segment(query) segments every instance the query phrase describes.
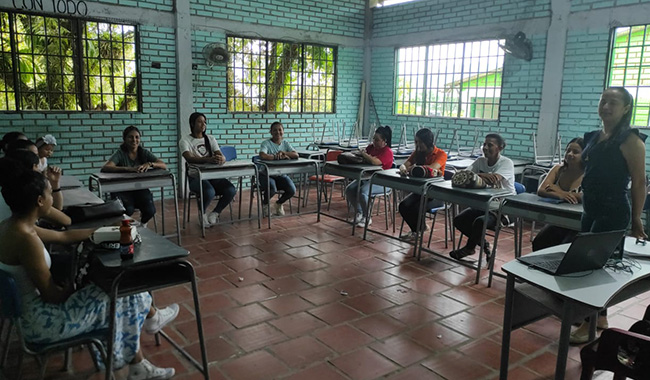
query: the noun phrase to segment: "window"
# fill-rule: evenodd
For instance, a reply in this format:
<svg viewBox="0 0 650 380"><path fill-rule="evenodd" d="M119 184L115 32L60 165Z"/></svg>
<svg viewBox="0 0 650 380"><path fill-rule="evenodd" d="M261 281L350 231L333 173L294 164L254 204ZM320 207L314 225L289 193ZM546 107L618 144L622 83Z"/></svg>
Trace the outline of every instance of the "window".
<svg viewBox="0 0 650 380"><path fill-rule="evenodd" d="M502 79L502 71L504 59L504 53L499 47L500 40L491 40L437 45L401 48L396 51L395 114L463 118L498 119Z"/></svg>
<svg viewBox="0 0 650 380"><path fill-rule="evenodd" d="M608 86L624 87L631 93L635 100L634 114L632 120L632 125L640 127L650 127L649 117L650 111L650 25L643 25L639 26L614 28L612 45L609 62Z"/></svg>
<svg viewBox="0 0 650 380"><path fill-rule="evenodd" d="M137 52L135 26L6 12L0 12L0 111L139 111L139 78L136 60Z"/></svg>
<svg viewBox="0 0 650 380"><path fill-rule="evenodd" d="M334 113L336 66L336 49L332 47L276 41L272 41L234 37L227 37L227 43L231 56L228 66L228 110L232 112L275 112Z"/></svg>

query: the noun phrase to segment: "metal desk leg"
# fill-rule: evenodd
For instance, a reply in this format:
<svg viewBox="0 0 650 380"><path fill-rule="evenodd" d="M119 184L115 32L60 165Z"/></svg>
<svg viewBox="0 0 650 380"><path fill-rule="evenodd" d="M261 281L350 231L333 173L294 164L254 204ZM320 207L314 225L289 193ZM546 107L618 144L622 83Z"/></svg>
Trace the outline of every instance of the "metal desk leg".
<svg viewBox="0 0 650 380"><path fill-rule="evenodd" d="M162 223L161 221L162 227L162 236L165 236L165 216L164 197L164 187L162 187L160 188L161 194L161 209Z"/></svg>
<svg viewBox="0 0 650 380"><path fill-rule="evenodd" d="M504 312L504 317L502 337L501 362L500 365L500 373L499 380L507 380L508 374L509 356L512 327L512 317L514 306L514 298L515 276L508 273L507 278Z"/></svg>
<svg viewBox="0 0 650 380"><path fill-rule="evenodd" d="M205 237L205 230L204 217L203 219L204 214L203 205L202 206L203 200L203 188L202 183L203 185L203 180L201 175L199 171L199 197L198 201L199 205L198 210L199 208L199 218L201 226L202 236L204 239Z"/></svg>
<svg viewBox="0 0 650 380"><path fill-rule="evenodd" d="M358 182L357 193L356 200L358 204L361 200L360 201L362 182L363 173L362 171L359 175ZM354 222L354 218L356 215L356 210L355 205L351 205L353 206L353 211L352 232L352 236L356 235L355 234L355 231L356 225ZM365 215L366 223L367 223L369 216L370 215ZM369 195L370 193L370 188L369 190ZM369 201L370 203L370 198Z"/></svg>
<svg viewBox="0 0 650 380"><path fill-rule="evenodd" d="M417 224L418 233L416 236L414 256L418 256L417 257L418 262L421 258L421 254L424 236L423 225L425 223L422 223L425 217L425 207L428 198L426 194L427 194L427 189L426 185L423 189L423 193L420 200L419 213L420 218L418 220L418 226Z"/></svg>
<svg viewBox="0 0 650 380"><path fill-rule="evenodd" d="M565 300L564 302L562 316L562 322L557 355L555 378L557 380L563 380L565 376L566 366L569 347L569 340L571 331L571 327L573 319L573 307L572 303Z"/></svg>
<svg viewBox="0 0 650 380"><path fill-rule="evenodd" d="M317 222L320 222L320 218L321 200L321 188L318 180L317 179L316 183L317 201ZM316 178L318 178L319 170L320 166L317 164L315 164L315 172Z"/></svg>
<svg viewBox="0 0 650 380"><path fill-rule="evenodd" d="M483 249L486 241L486 237L487 225L489 214L489 206L488 206L485 213L481 239L479 249L479 254L475 284L478 284L480 280L480 274L482 269ZM499 221L496 222L499 223Z"/></svg>
<svg viewBox="0 0 650 380"><path fill-rule="evenodd" d="M116 332L115 329L116 308L117 296L119 285L123 272L116 276L111 285L111 292L109 295L110 300L109 311L110 315L109 322L109 333L107 341L107 353L105 365L105 380L111 380L112 378L113 363L114 357L114 345Z"/></svg>
<svg viewBox="0 0 650 380"><path fill-rule="evenodd" d="M174 200L175 217L176 225L176 231L178 244L179 246L183 243L181 243L180 222L179 217L178 202L177 193L176 180L174 175L172 173L172 184Z"/></svg>

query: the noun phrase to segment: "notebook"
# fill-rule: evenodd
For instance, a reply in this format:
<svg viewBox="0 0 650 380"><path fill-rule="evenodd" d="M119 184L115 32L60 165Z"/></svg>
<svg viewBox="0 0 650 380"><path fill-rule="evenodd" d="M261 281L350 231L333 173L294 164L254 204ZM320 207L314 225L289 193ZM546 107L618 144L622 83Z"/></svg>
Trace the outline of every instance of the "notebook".
<svg viewBox="0 0 650 380"><path fill-rule="evenodd" d="M595 233L582 233L578 234L566 252L553 252L536 255L528 255L517 258L520 262L554 275L558 275L574 273L602 268L610 257L623 238L625 233L624 229L619 231L614 231Z"/></svg>

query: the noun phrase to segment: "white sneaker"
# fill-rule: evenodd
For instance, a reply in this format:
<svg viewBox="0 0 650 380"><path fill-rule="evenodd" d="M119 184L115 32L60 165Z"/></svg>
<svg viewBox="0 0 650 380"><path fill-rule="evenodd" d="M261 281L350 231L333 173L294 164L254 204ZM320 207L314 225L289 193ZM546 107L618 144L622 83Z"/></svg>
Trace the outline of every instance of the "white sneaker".
<svg viewBox="0 0 650 380"><path fill-rule="evenodd" d="M363 221L364 219L364 217L362 213L357 213L355 216L354 220L354 224L357 224Z"/></svg>
<svg viewBox="0 0 650 380"><path fill-rule="evenodd" d="M164 326L175 319L179 312L179 308L178 304L172 304L167 307L163 309L158 309L152 318L145 319L143 326L144 331L149 334L155 334L159 332Z"/></svg>
<svg viewBox="0 0 650 380"><path fill-rule="evenodd" d="M209 220L208 214L205 214L204 212L202 219L202 224L204 228L208 228L212 227L212 225Z"/></svg>
<svg viewBox="0 0 650 380"><path fill-rule="evenodd" d="M263 217L265 218L269 216L269 212L268 209L267 204L262 204L262 209Z"/></svg>
<svg viewBox="0 0 650 380"><path fill-rule="evenodd" d="M218 224L220 214L214 211L213 211L208 214L208 220L209 224L213 225Z"/></svg>
<svg viewBox="0 0 650 380"><path fill-rule="evenodd" d="M357 227L364 228L366 224L366 218L362 217L361 221L356 225ZM369 227L372 223L372 219L369 217L367 218L368 222L367 223Z"/></svg>
<svg viewBox="0 0 650 380"><path fill-rule="evenodd" d="M273 211L274 215L279 216L284 216L285 214L284 207L283 209L283 204L280 204L276 202L277 203L273 203Z"/></svg>
<svg viewBox="0 0 650 380"><path fill-rule="evenodd" d="M127 379L130 380L162 380L169 379L174 376L175 372L175 368L160 368L155 366L144 358L141 362L134 364L129 364L129 373Z"/></svg>

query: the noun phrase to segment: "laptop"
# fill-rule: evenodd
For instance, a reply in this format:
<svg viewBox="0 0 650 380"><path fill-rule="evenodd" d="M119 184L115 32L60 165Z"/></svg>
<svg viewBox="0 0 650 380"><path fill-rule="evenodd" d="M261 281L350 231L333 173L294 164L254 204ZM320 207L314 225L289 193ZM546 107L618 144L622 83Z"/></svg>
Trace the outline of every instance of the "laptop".
<svg viewBox="0 0 650 380"><path fill-rule="evenodd" d="M619 231L615 231L595 233L582 233L578 234L566 252L554 252L537 255L528 255L517 258L520 262L554 275L561 275L598 269L602 268L620 243L625 233L624 229Z"/></svg>

